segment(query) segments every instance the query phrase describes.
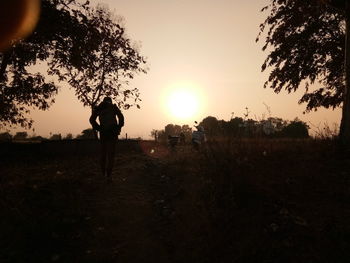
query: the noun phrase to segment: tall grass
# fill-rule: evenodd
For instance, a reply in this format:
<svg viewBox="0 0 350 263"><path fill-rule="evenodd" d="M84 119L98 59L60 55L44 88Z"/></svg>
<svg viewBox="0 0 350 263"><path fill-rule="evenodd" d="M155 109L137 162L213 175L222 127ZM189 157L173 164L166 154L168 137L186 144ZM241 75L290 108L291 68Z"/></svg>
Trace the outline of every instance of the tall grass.
<svg viewBox="0 0 350 263"><path fill-rule="evenodd" d="M286 240L292 236L295 240L302 239L306 218L310 217L308 210L312 211L314 205L319 206L317 198L323 199L327 191L328 183L333 173L339 175L345 171L343 166L336 167L338 153L335 141L310 138L306 139L233 138L216 138L208 141L205 147L199 152L190 150L177 153L177 163L183 167L190 166L195 166L194 176L201 178L196 202L204 204L213 227L210 247L215 250L215 255L222 255L221 262L249 262L249 260L256 260L261 256L267 262L270 256L277 251L284 251L284 245L270 235L279 227L284 229L282 235ZM298 246L295 250L268 262L276 262L292 257L294 252L302 248ZM317 213L328 215L328 207L332 206L331 202L325 205L325 212L320 206ZM325 239L316 244L307 244L311 250L324 245ZM240 243L230 248L229 244L236 243L238 239ZM336 190L342 184L335 183ZM300 244L306 245L303 240ZM234 261L232 256L237 257ZM313 197L308 200L308 196Z"/></svg>

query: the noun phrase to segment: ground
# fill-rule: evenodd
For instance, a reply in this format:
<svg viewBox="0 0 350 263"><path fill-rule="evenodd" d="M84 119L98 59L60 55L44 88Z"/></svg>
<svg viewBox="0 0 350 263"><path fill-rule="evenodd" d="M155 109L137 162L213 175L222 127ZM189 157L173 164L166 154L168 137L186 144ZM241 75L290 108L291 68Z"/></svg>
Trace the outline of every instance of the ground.
<svg viewBox="0 0 350 263"><path fill-rule="evenodd" d="M3 159L0 168L1 177L0 196L1 213L0 262L206 262L347 262L350 255L350 176L349 171L350 159L343 154L336 154L328 143L294 142L278 142L279 147L275 147L276 142L264 143L241 143L225 148L222 143L215 143L201 152L194 151L188 146L179 146L176 152L168 152L166 148L147 142L139 142L139 146L117 152L112 183L100 175L96 154L76 155L49 155L42 154L11 156Z"/></svg>

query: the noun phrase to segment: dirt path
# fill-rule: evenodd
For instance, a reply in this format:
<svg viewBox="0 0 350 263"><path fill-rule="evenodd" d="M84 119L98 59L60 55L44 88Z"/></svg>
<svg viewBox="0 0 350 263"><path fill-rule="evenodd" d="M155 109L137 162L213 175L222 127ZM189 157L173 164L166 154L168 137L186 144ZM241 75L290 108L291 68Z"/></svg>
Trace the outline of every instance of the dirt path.
<svg viewBox="0 0 350 263"><path fill-rule="evenodd" d="M121 262L168 262L166 250L158 236L154 234L153 225L157 223L156 221L153 204L155 197L150 188L150 181L155 180L154 172L150 168L152 161L145 156L139 155L132 155L125 157L116 159L116 170L113 174L114 181L110 183L105 181L97 182L96 181L103 178L96 178L90 183L97 183L98 190L95 195L87 199L87 207L90 213L87 217L91 230L84 239L88 241L85 258L93 261L108 262L117 259Z"/></svg>
<svg viewBox="0 0 350 263"><path fill-rule="evenodd" d="M348 262L350 247L349 210L349 159L331 157L332 152L319 151L317 156L312 150L292 153L293 147L286 148L283 161L279 152L262 157L258 154L249 156L249 161L238 161L244 159L222 158L223 153L208 159L203 155L196 155L186 150L169 155L164 154L152 145L148 148L141 144L141 149L133 147L117 154L112 184L100 177L96 156L91 154L59 155L50 156L35 154L28 156L8 158L6 163L0 161L0 263L25 262L120 262L124 263L143 262L161 263L190 262L203 263L214 262L331 262L335 258L340 262Z"/></svg>
<svg viewBox="0 0 350 263"><path fill-rule="evenodd" d="M197 256L202 251L196 251L198 237L191 237L193 232L202 232L202 226L196 223L196 217L194 212L197 208L187 199L185 194L186 190L182 188L181 179L185 175L176 173L166 160L153 159L143 154L134 154L125 156L116 156L116 168L113 174L114 181L109 183L99 178L90 178L90 183L95 185L95 194L86 198L86 208L87 230L81 239L87 241L84 257L86 261L99 262L140 262L185 262L189 259Z"/></svg>
<svg viewBox="0 0 350 263"><path fill-rule="evenodd" d="M43 159L35 156L19 165L16 159L1 166L0 170L2 183L1 187L0 208L4 216L0 218L0 262L153 262L207 262L205 255L208 245L207 224L205 210L197 203L198 181L187 169L189 165L177 160L175 155L154 158L141 151L130 151L126 154L117 154L113 174L113 182L108 182L100 176L96 158L92 156L66 158L62 159L58 157Z"/></svg>

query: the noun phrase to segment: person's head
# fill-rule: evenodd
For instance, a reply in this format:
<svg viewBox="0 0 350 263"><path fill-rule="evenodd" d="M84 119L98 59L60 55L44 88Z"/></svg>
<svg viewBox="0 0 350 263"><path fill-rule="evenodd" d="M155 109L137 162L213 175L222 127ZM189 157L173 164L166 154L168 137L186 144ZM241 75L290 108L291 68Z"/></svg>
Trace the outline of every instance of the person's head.
<svg viewBox="0 0 350 263"><path fill-rule="evenodd" d="M198 131L203 132L204 132L204 128L202 126L198 126L196 127Z"/></svg>
<svg viewBox="0 0 350 263"><path fill-rule="evenodd" d="M112 99L110 97L106 96L103 100L98 106L97 108L101 109L112 106L113 105L112 103Z"/></svg>
<svg viewBox="0 0 350 263"><path fill-rule="evenodd" d="M106 96L103 100L103 103L110 104L112 104L112 99L110 97Z"/></svg>

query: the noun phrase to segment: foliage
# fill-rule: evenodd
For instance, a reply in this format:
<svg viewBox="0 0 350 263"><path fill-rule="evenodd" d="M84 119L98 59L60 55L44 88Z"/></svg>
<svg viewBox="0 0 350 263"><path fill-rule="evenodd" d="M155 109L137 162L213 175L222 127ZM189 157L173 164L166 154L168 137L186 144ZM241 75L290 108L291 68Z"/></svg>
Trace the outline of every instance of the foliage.
<svg viewBox="0 0 350 263"><path fill-rule="evenodd" d="M305 1L299 0L272 0L270 5L263 8L262 11L268 10L271 12L266 19L260 26L260 31L257 41L263 32L268 28L264 45L262 49L271 51L262 66L262 71L271 68L268 80L265 82L264 87L270 87L277 93L284 89L290 93L297 90L300 86L305 86L305 93L298 102L301 103L307 103L306 110L309 111L320 107L333 108L338 107L342 103L345 84L344 63L344 51L345 35L344 12L340 10L316 0ZM317 82L321 83L317 88L311 89L311 85Z"/></svg>
<svg viewBox="0 0 350 263"><path fill-rule="evenodd" d="M0 126L10 125L19 125L30 128L33 122L28 115L33 108L47 110L54 101L54 97L60 87L43 73L46 68L48 75L57 76L59 81L67 80L75 90L78 97L84 104L95 103L101 95L109 95L119 99L119 104L123 104L126 109L129 105L125 101L129 98L133 98L138 107L139 93L137 89L123 89L128 79L133 78L135 72L146 71L139 66L145 63L144 58L133 48L130 40L125 37L124 29L113 20L111 14L105 9L91 7L89 1L83 3L73 0L42 0L41 13L36 29L28 38L16 42L11 48L0 54ZM85 78L80 74L86 74Z"/></svg>
<svg viewBox="0 0 350 263"><path fill-rule="evenodd" d="M223 134L226 136L235 136L237 137L239 135L240 129L244 124L244 120L243 119L239 117L231 118L231 119L232 120L228 121L221 120L219 124L222 129Z"/></svg>
<svg viewBox="0 0 350 263"><path fill-rule="evenodd" d="M26 39L18 42L6 51L0 54L0 118L1 126L6 125L20 125L23 127L31 127L33 121L26 116L29 112L29 108L37 108L45 111L54 101L54 96L58 90L58 86L47 78L41 71L35 72L32 66L44 61L49 61L51 58L62 59L64 58L57 58L55 50L66 49L68 40L73 38L76 32L80 32L80 26L75 17L70 12L71 6L78 6L75 1L61 0L43 0L41 15L37 26L33 34Z"/></svg>
<svg viewBox="0 0 350 263"><path fill-rule="evenodd" d="M204 128L207 135L209 137L215 136L219 134L220 132L220 126L218 121L215 117L209 116L208 116L201 121L199 125L203 127Z"/></svg>
<svg viewBox="0 0 350 263"><path fill-rule="evenodd" d="M52 134L49 139L52 140L61 140L62 138L61 134Z"/></svg>
<svg viewBox="0 0 350 263"><path fill-rule="evenodd" d="M68 133L63 139L68 140L72 140L73 138L73 137L72 133Z"/></svg>
<svg viewBox="0 0 350 263"><path fill-rule="evenodd" d="M2 132L4 133L0 133L0 142L9 141L13 140L12 139L12 135L8 132Z"/></svg>
<svg viewBox="0 0 350 263"><path fill-rule="evenodd" d="M281 137L296 138L308 138L309 136L308 130L308 126L303 122L297 119L288 124L287 126L283 127L281 131L280 130Z"/></svg>
<svg viewBox="0 0 350 263"><path fill-rule="evenodd" d="M143 66L146 62L125 34L125 30L106 8L99 6L95 9L85 4L80 12L73 13L79 23L86 29L82 32L79 32L77 37L82 40L76 45L70 43L70 49L66 50L62 50L57 59L53 59L50 63L51 67L50 73L59 75L60 79L67 80L74 90L79 100L86 106L94 107L105 96L109 96L116 100L119 107L123 107L127 110L130 106L135 105L139 108L139 90L136 88L131 89L128 87L130 78L132 80L135 74L141 72L146 73L146 69ZM73 61L70 64L60 58L67 57L72 57ZM133 103L128 102L131 99Z"/></svg>
<svg viewBox="0 0 350 263"><path fill-rule="evenodd" d="M171 136L180 136L181 132L185 137L185 141L190 141L192 130L190 126L188 125L182 125L182 126L174 124L167 124L163 130L152 130L152 134L157 134L157 140L163 142L167 142L169 134Z"/></svg>
<svg viewBox="0 0 350 263"><path fill-rule="evenodd" d="M94 139L95 137L94 130L90 128L86 129L84 129L81 134L76 137L78 139Z"/></svg>
<svg viewBox="0 0 350 263"><path fill-rule="evenodd" d="M31 142L32 141L36 141L39 142L47 140L47 138L40 136L34 136L29 138Z"/></svg>
<svg viewBox="0 0 350 263"><path fill-rule="evenodd" d="M203 127L207 138L209 140L221 138L251 138L256 137L283 138L305 138L309 137L309 132L308 134L309 127L306 123L296 118L292 121L288 121L275 117L270 117L265 120L258 121L251 119L244 119L239 117L235 117L228 121L223 120L219 120L215 117L209 115L198 124ZM182 133L185 133L186 141L190 141L192 130L187 124L182 126L171 124L167 124L163 130L152 130L151 134L154 138L156 134L159 141L167 142L168 135L174 136L178 136Z"/></svg>
<svg viewBox="0 0 350 263"><path fill-rule="evenodd" d="M27 139L28 135L28 133L26 132L16 132L16 133L13 138L13 140L23 140Z"/></svg>

